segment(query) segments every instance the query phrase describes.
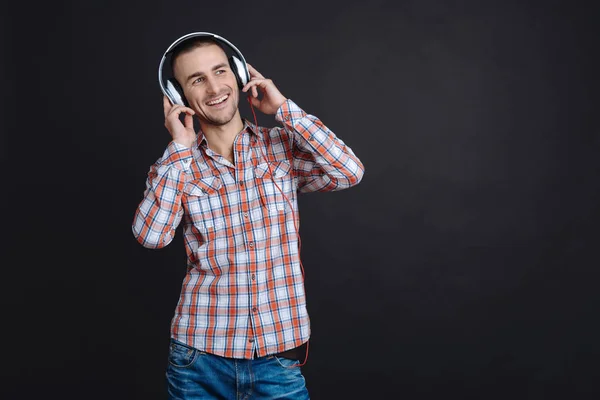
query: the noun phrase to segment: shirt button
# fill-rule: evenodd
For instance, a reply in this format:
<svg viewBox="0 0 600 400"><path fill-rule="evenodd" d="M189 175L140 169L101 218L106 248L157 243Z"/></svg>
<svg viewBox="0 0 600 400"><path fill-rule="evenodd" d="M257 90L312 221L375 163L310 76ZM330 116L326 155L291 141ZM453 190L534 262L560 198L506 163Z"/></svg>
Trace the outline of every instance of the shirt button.
<svg viewBox="0 0 600 400"><path fill-rule="evenodd" d="M249 217L249 214L246 212L244 212L243 215L246 219L247 218Z"/></svg>
<svg viewBox="0 0 600 400"><path fill-rule="evenodd" d="M253 341L254 343L254 338L250 338L248 341L252 343Z"/></svg>
<svg viewBox="0 0 600 400"><path fill-rule="evenodd" d="M252 311L256 313L257 311L257 307L253 307L252 310Z"/></svg>
<svg viewBox="0 0 600 400"><path fill-rule="evenodd" d="M256 278L255 274L252 274L251 277L252 280L254 281Z"/></svg>
<svg viewBox="0 0 600 400"><path fill-rule="evenodd" d="M254 247L254 243L253 242L249 242L248 245L249 247L253 248Z"/></svg>
<svg viewBox="0 0 600 400"><path fill-rule="evenodd" d="M239 181L239 185L242 186L244 186L244 181Z"/></svg>

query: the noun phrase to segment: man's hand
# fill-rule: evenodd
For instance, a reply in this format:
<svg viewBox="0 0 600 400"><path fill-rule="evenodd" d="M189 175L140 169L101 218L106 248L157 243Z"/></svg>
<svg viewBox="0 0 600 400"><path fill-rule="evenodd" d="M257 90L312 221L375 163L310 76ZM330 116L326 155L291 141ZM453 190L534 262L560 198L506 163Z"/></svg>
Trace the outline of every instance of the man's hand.
<svg viewBox="0 0 600 400"><path fill-rule="evenodd" d="M174 141L188 147L192 146L196 139L196 134L194 129L192 116L196 113L190 108L179 105L172 105L167 96L163 96L163 104L165 120L165 126L171 135ZM180 113L185 113L184 123L181 122L180 117Z"/></svg>
<svg viewBox="0 0 600 400"><path fill-rule="evenodd" d="M279 108L287 99L279 91L271 79L267 79L262 75L253 67L249 64L247 64L250 75L250 81L243 87L242 91L246 92L251 89L251 96L250 98L251 104L264 114L275 114ZM259 100L259 92L260 91L261 97Z"/></svg>

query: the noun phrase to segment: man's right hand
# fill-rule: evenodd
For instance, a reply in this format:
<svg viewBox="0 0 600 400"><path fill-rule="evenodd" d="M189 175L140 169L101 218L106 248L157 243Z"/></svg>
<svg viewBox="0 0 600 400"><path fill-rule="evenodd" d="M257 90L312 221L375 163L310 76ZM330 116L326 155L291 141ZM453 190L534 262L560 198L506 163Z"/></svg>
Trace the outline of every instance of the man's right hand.
<svg viewBox="0 0 600 400"><path fill-rule="evenodd" d="M191 147L197 138L194 129L192 116L196 113L190 108L179 105L172 105L167 96L163 96L163 104L165 119L165 126L171 135L174 141L187 147ZM183 124L180 119L180 113L186 113Z"/></svg>

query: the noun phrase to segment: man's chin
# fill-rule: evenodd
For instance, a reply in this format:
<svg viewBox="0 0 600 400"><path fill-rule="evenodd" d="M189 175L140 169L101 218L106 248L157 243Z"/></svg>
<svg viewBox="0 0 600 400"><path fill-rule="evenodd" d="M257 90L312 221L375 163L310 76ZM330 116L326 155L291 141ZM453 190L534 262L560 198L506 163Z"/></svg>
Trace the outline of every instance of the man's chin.
<svg viewBox="0 0 600 400"><path fill-rule="evenodd" d="M228 118L210 118L207 122L212 125L215 126L223 126L228 124L234 118L232 117Z"/></svg>
<svg viewBox="0 0 600 400"><path fill-rule="evenodd" d="M227 124L232 121L236 114L237 113L233 112L232 113L225 115L217 115L209 116L209 117L207 122L213 125L218 126L222 126Z"/></svg>

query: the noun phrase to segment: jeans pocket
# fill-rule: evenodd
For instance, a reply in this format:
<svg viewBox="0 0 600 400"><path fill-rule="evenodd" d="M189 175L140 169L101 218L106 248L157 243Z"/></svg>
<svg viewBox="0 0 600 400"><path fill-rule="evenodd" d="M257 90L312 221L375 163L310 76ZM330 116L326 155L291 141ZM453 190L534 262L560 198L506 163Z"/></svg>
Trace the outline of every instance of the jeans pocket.
<svg viewBox="0 0 600 400"><path fill-rule="evenodd" d="M192 365L197 358L202 352L198 350L185 345L179 342L172 340L170 344L170 348L168 360L171 365L175 367L182 368L186 368Z"/></svg>
<svg viewBox="0 0 600 400"><path fill-rule="evenodd" d="M286 369L291 369L296 368L299 363L299 361L283 357L279 357L274 355L273 357L279 366Z"/></svg>

